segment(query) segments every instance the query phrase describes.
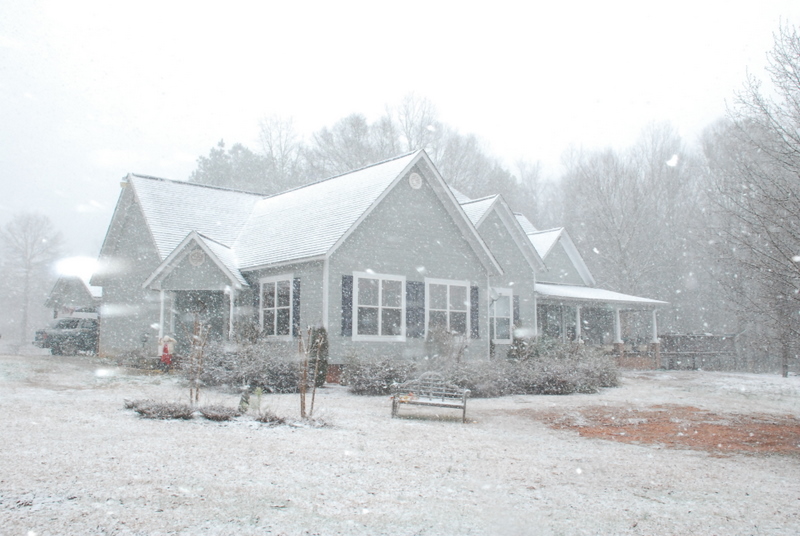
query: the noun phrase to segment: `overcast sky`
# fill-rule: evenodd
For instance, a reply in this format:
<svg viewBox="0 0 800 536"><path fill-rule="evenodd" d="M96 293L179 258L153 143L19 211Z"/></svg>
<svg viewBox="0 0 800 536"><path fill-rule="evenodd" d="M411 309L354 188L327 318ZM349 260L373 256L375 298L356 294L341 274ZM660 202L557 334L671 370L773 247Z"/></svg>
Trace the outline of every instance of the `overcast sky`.
<svg viewBox="0 0 800 536"><path fill-rule="evenodd" d="M765 57L780 21L800 26L800 4L797 0L629 2L362 2L100 2L0 1L0 225L22 210L47 213L66 238L65 254L97 255L119 192L119 180L129 172L186 180L200 157L221 139L255 148L259 118L274 114L293 118L303 136L358 111L373 120L411 91L434 102L442 121L466 133L477 133L495 153L511 162L520 157L542 161L547 171L556 174L561 154L570 145L591 148L628 145L648 122L670 120L691 143L706 125L722 116L748 70L762 77Z"/></svg>

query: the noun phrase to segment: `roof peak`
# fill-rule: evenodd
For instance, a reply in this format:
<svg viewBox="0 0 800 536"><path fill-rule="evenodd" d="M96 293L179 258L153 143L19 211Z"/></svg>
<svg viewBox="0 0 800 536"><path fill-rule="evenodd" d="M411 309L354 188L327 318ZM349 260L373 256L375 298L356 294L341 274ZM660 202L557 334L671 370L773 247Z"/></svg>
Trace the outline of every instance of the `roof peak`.
<svg viewBox="0 0 800 536"><path fill-rule="evenodd" d="M378 162L373 163L351 170L301 185L269 195L263 195L263 199L273 198L287 193L292 192L316 185L335 179L381 165L413 155L423 152L424 151L420 149L389 158Z"/></svg>

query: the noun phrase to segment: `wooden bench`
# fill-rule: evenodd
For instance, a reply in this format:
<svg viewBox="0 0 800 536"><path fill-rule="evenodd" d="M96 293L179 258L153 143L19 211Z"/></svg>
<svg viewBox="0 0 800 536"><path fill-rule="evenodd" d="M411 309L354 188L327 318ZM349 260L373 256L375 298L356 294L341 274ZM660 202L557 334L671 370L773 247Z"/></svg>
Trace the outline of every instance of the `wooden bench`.
<svg viewBox="0 0 800 536"><path fill-rule="evenodd" d="M442 374L435 372L426 372L416 379L393 385L392 406L392 418L396 417L400 404L441 407L457 409L462 409L462 422L466 422L466 404L470 391L446 382Z"/></svg>

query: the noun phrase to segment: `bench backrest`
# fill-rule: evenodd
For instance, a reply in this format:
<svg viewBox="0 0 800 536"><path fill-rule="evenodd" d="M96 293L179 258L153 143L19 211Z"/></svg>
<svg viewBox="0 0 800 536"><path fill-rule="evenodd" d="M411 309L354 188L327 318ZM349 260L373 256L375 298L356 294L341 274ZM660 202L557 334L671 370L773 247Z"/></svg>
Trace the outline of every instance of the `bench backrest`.
<svg viewBox="0 0 800 536"><path fill-rule="evenodd" d="M399 392L405 391L412 392L418 397L435 399L438 398L460 398L464 396L465 390L445 381L444 376L437 372L426 372L417 379L409 381L397 387Z"/></svg>

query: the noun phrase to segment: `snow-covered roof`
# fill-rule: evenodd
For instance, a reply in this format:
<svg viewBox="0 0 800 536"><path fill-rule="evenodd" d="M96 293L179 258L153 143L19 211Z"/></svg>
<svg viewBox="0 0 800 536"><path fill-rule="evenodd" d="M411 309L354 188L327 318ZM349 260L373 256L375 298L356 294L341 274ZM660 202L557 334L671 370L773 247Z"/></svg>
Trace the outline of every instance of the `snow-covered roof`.
<svg viewBox="0 0 800 536"><path fill-rule="evenodd" d="M518 213L514 213L515 217L520 224L526 234L535 233L539 231L530 221L529 219L522 214Z"/></svg>
<svg viewBox="0 0 800 536"><path fill-rule="evenodd" d="M241 231L254 206L264 196L259 194L137 175L128 175L127 181L133 185L135 193L157 248L162 259L166 258L186 237L190 232L195 231L222 244L232 245Z"/></svg>
<svg viewBox="0 0 800 536"><path fill-rule="evenodd" d="M640 306L648 306L653 307L667 305L667 302L624 294L599 288L579 286L537 283L535 283L535 292L542 297L571 301L596 302L625 305Z"/></svg>
<svg viewBox="0 0 800 536"><path fill-rule="evenodd" d="M489 211L499 196L497 195L492 195L480 199L467 201L460 204L462 208L469 218L473 225L477 226L481 220Z"/></svg>
<svg viewBox="0 0 800 536"><path fill-rule="evenodd" d="M529 239L541 257L545 259L555 245L561 237L564 230L563 228L550 229L550 230L531 232L526 232Z"/></svg>
<svg viewBox="0 0 800 536"><path fill-rule="evenodd" d="M252 212L234 245L240 268L244 269L281 262L318 256L326 254L376 201L384 194L395 180L418 156L418 152L400 157L260 200L254 206Z"/></svg>
<svg viewBox="0 0 800 536"><path fill-rule="evenodd" d="M472 200L467 196L455 188L451 186L448 185L448 187L456 199L459 204L463 204Z"/></svg>
<svg viewBox="0 0 800 536"><path fill-rule="evenodd" d="M127 179L132 186L163 263L148 279L146 285L155 281L175 259L176 249L182 249L191 236L213 253L221 267L238 283L246 284L240 272L274 264L319 257L330 254L404 174L421 158L428 159L423 151L417 151L272 196L130 174ZM445 184L437 174L433 190L451 199L452 211L481 259L491 270L502 271L491 253L450 196Z"/></svg>

